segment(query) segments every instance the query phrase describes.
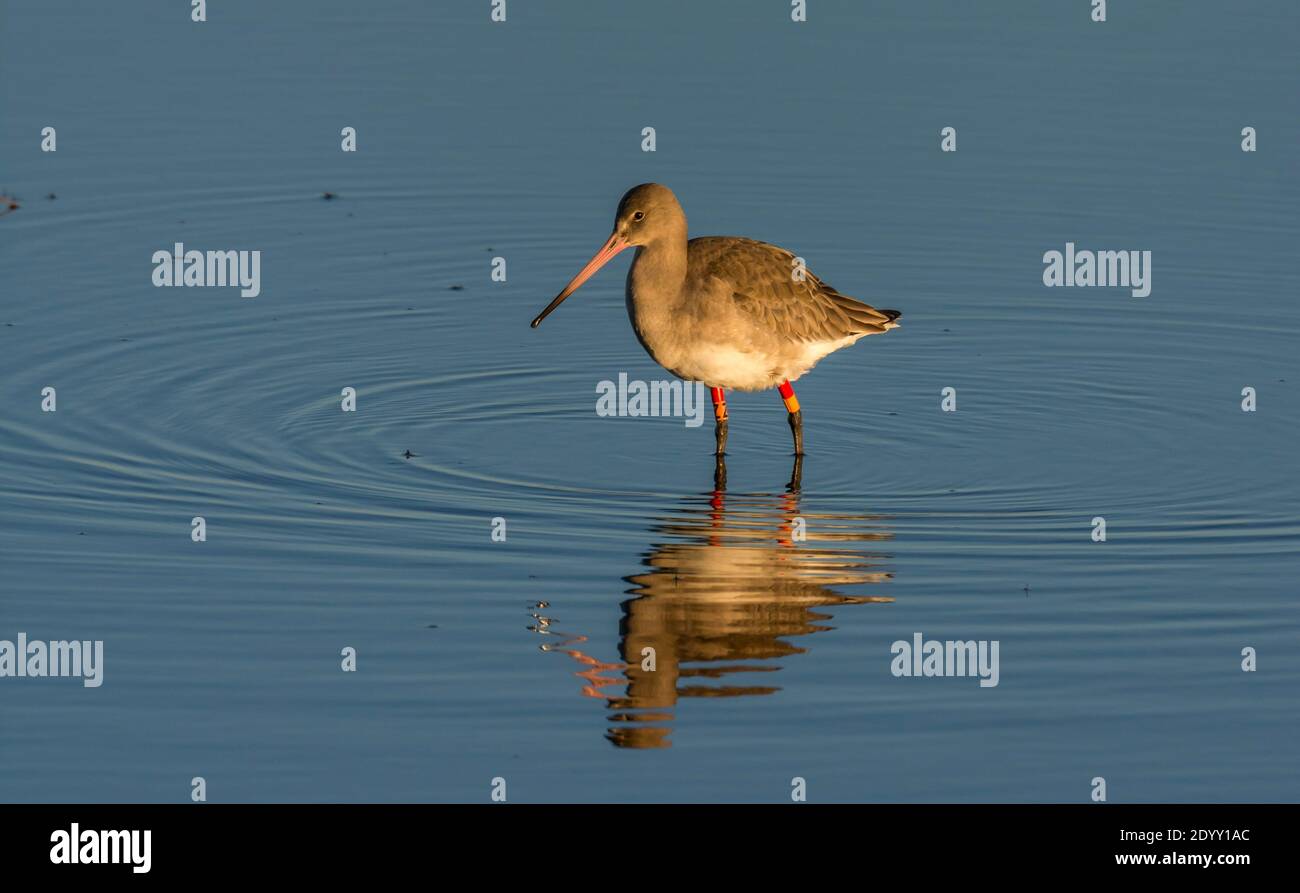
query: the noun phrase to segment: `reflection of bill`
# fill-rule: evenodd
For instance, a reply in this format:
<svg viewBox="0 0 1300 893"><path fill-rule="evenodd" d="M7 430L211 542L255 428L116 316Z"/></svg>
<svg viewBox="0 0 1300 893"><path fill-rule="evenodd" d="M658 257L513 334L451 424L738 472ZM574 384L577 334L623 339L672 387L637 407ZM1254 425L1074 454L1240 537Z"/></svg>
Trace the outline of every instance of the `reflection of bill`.
<svg viewBox="0 0 1300 893"><path fill-rule="evenodd" d="M540 604L534 612L537 632L558 638L542 649L563 652L582 664L583 695L605 699L614 724L606 736L619 747L669 747L673 709L679 698L711 698L770 694L779 690L769 676L781 668L775 661L806 650L787 640L832 628L824 623L831 617L817 608L891 601L888 597L843 595L831 587L883 585L892 575L878 566L883 556L863 551L859 543L889 540L891 534L879 516L799 512L799 493L729 495L720 489L709 495L687 499L651 531L671 541L653 544L641 558L646 571L626 578L631 585L620 628L619 662L600 661L585 652L588 638L554 631Z"/></svg>

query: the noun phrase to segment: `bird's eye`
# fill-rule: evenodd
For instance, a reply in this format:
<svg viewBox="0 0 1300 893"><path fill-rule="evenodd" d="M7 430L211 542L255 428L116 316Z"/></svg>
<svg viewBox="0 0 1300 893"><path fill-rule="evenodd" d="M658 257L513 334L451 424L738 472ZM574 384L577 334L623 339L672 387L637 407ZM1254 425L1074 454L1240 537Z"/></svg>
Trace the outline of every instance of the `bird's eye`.
<svg viewBox="0 0 1300 893"><path fill-rule="evenodd" d="M636 221L640 221L645 217L644 212L640 211L634 212L633 219Z"/></svg>

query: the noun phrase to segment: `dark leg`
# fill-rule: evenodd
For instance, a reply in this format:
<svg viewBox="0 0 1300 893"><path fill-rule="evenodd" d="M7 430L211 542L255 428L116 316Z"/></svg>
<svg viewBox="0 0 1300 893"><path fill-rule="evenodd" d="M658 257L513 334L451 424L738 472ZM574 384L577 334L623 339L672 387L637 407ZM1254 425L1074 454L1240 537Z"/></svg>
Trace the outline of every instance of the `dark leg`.
<svg viewBox="0 0 1300 893"><path fill-rule="evenodd" d="M720 456L724 455L728 432L728 416L724 388L715 387L710 389L715 413L715 427L716 455Z"/></svg>
<svg viewBox="0 0 1300 893"><path fill-rule="evenodd" d="M794 455L799 456L804 455L802 426L802 414L799 402L790 383L786 380L778 387L788 412L788 419L794 442Z"/></svg>

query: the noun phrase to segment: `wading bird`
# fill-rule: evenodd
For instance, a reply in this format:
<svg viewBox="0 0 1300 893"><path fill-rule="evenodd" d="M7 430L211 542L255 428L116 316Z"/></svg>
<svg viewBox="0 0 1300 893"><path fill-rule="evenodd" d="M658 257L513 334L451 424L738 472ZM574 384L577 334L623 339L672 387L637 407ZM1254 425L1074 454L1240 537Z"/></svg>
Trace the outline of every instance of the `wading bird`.
<svg viewBox="0 0 1300 893"><path fill-rule="evenodd" d="M700 381L710 387L715 414L716 455L725 454L728 419L725 390L759 390L778 387L787 409L796 455L803 455L802 412L791 384L831 352L896 327L900 311L875 308L842 294L807 271L792 253L773 245L741 237L701 237L688 240L686 216L671 189L654 183L635 186L619 201L613 232L602 248L531 323L534 328L609 260L628 247L638 248L627 278L626 297L628 313L638 339L651 357L668 371L687 381Z"/></svg>

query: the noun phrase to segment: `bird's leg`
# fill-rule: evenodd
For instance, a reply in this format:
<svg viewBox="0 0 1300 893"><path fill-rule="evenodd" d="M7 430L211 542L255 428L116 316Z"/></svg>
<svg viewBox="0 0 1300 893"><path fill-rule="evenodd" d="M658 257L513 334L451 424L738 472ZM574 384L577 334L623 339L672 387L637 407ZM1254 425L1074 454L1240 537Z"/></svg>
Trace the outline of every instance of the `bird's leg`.
<svg viewBox="0 0 1300 893"><path fill-rule="evenodd" d="M724 389L720 387L712 387L711 394L715 415L715 425L716 455L720 456L724 455L728 431L728 415Z"/></svg>
<svg viewBox="0 0 1300 893"><path fill-rule="evenodd" d="M794 441L794 455L799 456L804 455L802 425L802 415L799 402L788 380L781 383L779 390L788 412L788 419Z"/></svg>

